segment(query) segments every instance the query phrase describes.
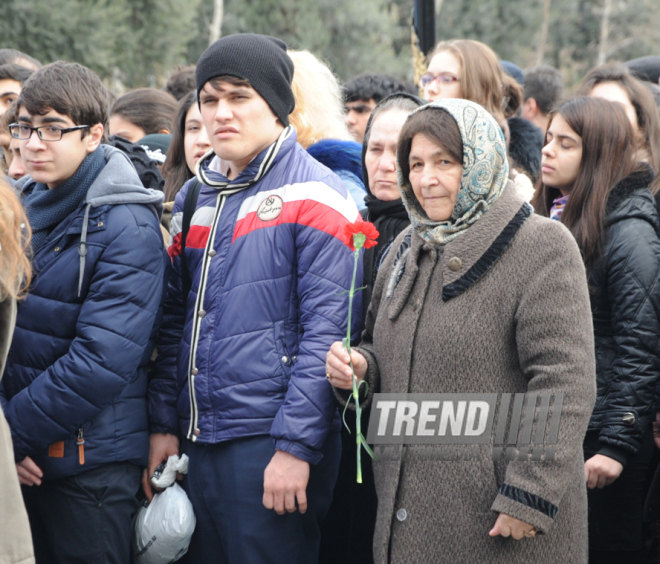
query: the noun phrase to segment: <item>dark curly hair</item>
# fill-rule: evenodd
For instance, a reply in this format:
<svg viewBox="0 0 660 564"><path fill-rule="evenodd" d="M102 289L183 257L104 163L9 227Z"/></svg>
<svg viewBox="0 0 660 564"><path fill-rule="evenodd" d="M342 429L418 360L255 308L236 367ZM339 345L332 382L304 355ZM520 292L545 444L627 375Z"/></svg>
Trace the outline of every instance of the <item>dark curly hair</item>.
<svg viewBox="0 0 660 564"><path fill-rule="evenodd" d="M377 103L389 95L399 92L406 92L412 94L417 94L416 89L413 85L404 82L392 76L384 74L369 73L365 73L357 76L345 84L343 91L345 102L353 102L361 100L367 101L372 99Z"/></svg>

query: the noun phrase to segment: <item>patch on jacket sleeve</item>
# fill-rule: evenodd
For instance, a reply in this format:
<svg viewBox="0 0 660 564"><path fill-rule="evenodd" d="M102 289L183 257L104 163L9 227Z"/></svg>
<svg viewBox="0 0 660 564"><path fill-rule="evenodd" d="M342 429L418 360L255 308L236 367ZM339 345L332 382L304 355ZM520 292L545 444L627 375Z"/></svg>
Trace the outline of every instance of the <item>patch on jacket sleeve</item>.
<svg viewBox="0 0 660 564"><path fill-rule="evenodd" d="M233 241L252 232L262 228L285 224L295 223L315 228L343 241L344 226L348 223L354 222L358 215L357 207L349 194L343 195L323 182L312 181L286 185L274 190L260 192L248 198L243 202L239 211L234 231Z"/></svg>

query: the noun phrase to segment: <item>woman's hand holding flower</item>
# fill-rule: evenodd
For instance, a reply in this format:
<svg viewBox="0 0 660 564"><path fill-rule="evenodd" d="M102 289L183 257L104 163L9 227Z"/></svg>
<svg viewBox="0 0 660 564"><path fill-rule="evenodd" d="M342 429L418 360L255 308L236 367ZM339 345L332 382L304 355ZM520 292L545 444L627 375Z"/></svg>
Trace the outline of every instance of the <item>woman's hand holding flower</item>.
<svg viewBox="0 0 660 564"><path fill-rule="evenodd" d="M326 357L326 375L333 386L340 389L353 390L351 367L348 354L341 341L333 343ZM356 378L358 382L365 378L367 367L367 362L364 356L354 350L350 353Z"/></svg>

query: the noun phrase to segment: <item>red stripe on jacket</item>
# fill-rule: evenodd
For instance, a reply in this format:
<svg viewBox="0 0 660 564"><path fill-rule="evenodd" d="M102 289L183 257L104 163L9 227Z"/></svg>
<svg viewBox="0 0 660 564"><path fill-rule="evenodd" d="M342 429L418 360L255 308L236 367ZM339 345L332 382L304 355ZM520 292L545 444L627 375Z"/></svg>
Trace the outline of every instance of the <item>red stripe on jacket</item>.
<svg viewBox="0 0 660 564"><path fill-rule="evenodd" d="M252 212L236 223L232 243L238 238L248 234L259 229L278 225L295 223L315 228L343 241L344 226L350 222L338 211L324 204L311 199L284 202L280 215L273 220L263 221L257 217L257 212Z"/></svg>

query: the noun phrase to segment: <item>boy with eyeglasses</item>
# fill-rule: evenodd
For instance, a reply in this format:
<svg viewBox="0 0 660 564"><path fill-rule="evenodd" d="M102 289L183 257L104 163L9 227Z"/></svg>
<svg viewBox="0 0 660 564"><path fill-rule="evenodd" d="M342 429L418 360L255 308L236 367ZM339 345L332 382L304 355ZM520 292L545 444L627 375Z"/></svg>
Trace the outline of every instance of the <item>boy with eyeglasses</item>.
<svg viewBox="0 0 660 564"><path fill-rule="evenodd" d="M33 279L28 296L19 304L15 332L0 390L0 400L11 430L17 470L30 520L38 564L78 562L127 564L130 560L131 519L136 509L141 467L147 464L148 448L146 392L146 367L155 341L167 262L159 226L163 194L144 188L129 160L122 152L102 144L108 113L108 94L97 75L80 64L57 62L40 69L26 82L17 102L17 121L10 125L11 136L18 140L27 174L18 184L32 229L31 252Z"/></svg>

